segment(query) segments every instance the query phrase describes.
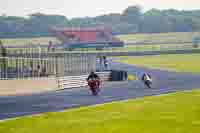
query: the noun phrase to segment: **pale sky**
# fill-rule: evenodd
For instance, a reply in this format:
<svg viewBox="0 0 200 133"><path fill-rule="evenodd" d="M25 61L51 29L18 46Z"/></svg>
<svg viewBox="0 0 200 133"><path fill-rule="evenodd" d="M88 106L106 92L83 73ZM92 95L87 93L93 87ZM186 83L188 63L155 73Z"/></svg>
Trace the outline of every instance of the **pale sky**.
<svg viewBox="0 0 200 133"><path fill-rule="evenodd" d="M120 13L126 8L129 6L134 5L139 5L145 10L147 10L153 8L162 9L166 9L173 8L181 10L200 9L200 0L1 0L0 5L0 15L5 14L13 16L25 16L29 14L39 12L49 14L58 14L66 16L68 18L81 17L90 16L90 17L104 14L113 13Z"/></svg>

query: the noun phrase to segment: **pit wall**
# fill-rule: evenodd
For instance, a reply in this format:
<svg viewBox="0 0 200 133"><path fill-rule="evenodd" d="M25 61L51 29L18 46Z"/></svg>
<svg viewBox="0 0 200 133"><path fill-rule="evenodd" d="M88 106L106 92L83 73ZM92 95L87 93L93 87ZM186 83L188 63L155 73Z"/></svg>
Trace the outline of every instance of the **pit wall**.
<svg viewBox="0 0 200 133"><path fill-rule="evenodd" d="M67 89L81 87L87 86L87 82L86 80L88 76L89 75L83 75L81 76L70 76L62 77L58 79L58 85L60 89ZM102 82L103 81L109 81L111 78L111 73L110 71L108 72L101 72L97 73L99 76Z"/></svg>
<svg viewBox="0 0 200 133"><path fill-rule="evenodd" d="M3 95L22 95L36 93L40 93L46 91L48 91L57 90L58 88L57 80L54 78L50 79L30 79L12 80L0 80L0 96Z"/></svg>
<svg viewBox="0 0 200 133"><path fill-rule="evenodd" d="M54 91L64 89L68 89L80 87L84 86L88 86L87 85L86 79L88 75L84 75L80 76L69 76L57 78L43 78L33 79L7 80L0 80L0 96L20 95L27 95L49 91ZM98 74L104 82L110 80L110 72L100 72L102 73L98 73ZM61 83L62 80L62 85Z"/></svg>

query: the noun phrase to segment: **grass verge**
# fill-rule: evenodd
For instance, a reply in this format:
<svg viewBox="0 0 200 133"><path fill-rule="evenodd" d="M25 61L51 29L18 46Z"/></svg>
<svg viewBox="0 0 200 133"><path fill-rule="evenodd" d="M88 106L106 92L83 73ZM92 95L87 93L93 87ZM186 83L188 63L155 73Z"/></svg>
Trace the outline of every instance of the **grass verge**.
<svg viewBox="0 0 200 133"><path fill-rule="evenodd" d="M200 90L194 90L190 92L182 92L164 95L161 96L147 97L135 100L131 100L123 102L118 102L97 106L88 107L84 107L79 109L75 109L69 110L65 112L53 113L47 113L40 116L25 117L14 120L10 120L2 122L0 122L0 132L3 133L67 133L65 132L74 133L87 133L91 132L98 133L110 133L114 132L121 133L128 133L132 132L139 133L189 133L187 132L195 133L199 132L200 128Z"/></svg>
<svg viewBox="0 0 200 133"><path fill-rule="evenodd" d="M124 63L133 64L138 66L142 66L159 69L174 71L181 72L185 72L200 73L200 64L199 60L200 58L200 54L174 54L172 55L164 55L150 56L132 57L120 57L120 61Z"/></svg>

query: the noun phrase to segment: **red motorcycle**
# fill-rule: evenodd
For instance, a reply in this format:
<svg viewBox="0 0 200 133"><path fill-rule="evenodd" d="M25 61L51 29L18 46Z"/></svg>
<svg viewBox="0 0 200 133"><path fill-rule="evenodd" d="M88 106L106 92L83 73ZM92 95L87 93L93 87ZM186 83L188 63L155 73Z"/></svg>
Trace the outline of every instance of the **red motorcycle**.
<svg viewBox="0 0 200 133"><path fill-rule="evenodd" d="M89 86L92 93L92 95L97 96L100 91L100 87L99 89L100 84L100 80L96 79L89 79L88 82L88 86Z"/></svg>

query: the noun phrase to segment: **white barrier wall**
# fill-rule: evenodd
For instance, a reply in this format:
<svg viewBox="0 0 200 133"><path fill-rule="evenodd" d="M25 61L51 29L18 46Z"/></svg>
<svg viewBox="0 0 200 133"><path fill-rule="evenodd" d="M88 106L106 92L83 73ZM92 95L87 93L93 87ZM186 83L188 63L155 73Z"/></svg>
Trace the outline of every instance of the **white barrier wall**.
<svg viewBox="0 0 200 133"><path fill-rule="evenodd" d="M87 82L86 80L88 76L89 75L83 75L81 76L70 76L62 77L58 79L58 84L59 88L65 89L72 88L76 88L80 87L87 86ZM102 81L108 81L110 80L110 76L111 72L101 72L97 73L100 77Z"/></svg>
<svg viewBox="0 0 200 133"><path fill-rule="evenodd" d="M8 95L21 95L28 94L39 93L43 92L50 91L58 90L58 87L57 82L55 78L50 79L46 78L47 79L40 78L42 79L29 79L11 80L0 80L0 96L3 95L7 96Z"/></svg>
<svg viewBox="0 0 200 133"><path fill-rule="evenodd" d="M84 75L80 76L69 76L57 79L52 77L53 78L47 78L29 79L25 79L15 80L17 79L11 80L0 80L0 96L3 95L7 96L8 95L20 95L37 93L49 91L53 91L61 89L65 89L74 88L78 87L87 86L86 77L87 79L88 75ZM108 81L110 78L110 72L104 72L102 73L98 73L98 74L103 81Z"/></svg>

